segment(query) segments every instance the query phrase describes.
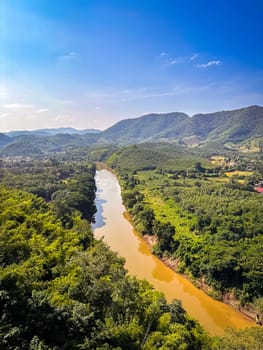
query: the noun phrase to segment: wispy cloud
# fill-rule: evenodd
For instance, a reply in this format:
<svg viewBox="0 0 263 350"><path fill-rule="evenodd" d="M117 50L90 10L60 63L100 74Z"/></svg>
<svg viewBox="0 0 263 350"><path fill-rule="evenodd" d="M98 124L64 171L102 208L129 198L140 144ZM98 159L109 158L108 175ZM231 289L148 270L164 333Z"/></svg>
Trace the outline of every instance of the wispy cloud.
<svg viewBox="0 0 263 350"><path fill-rule="evenodd" d="M199 57L199 54L195 53L190 57L190 61L193 61Z"/></svg>
<svg viewBox="0 0 263 350"><path fill-rule="evenodd" d="M166 65L173 65L188 62L195 61L199 56L199 54L197 53L195 53L190 56L183 56L173 57L167 53L166 52L162 52L159 56L164 60Z"/></svg>
<svg viewBox="0 0 263 350"><path fill-rule="evenodd" d="M64 61L73 61L80 57L80 54L78 52L72 51L68 53L63 55L59 56L59 60Z"/></svg>
<svg viewBox="0 0 263 350"><path fill-rule="evenodd" d="M128 89L114 90L91 92L86 94L86 98L89 104L94 104L94 109L98 110L98 104L102 101L108 104L123 103L127 103L133 101L137 101L155 98L156 99L164 97L175 96L181 96L198 93L198 92L206 90L210 88L210 85L189 85L181 83L170 87L165 88L139 87L141 88Z"/></svg>
<svg viewBox="0 0 263 350"><path fill-rule="evenodd" d="M222 62L218 60L213 60L206 63L200 64L197 65L198 68L207 68L213 66L217 66L221 64L222 64Z"/></svg>
<svg viewBox="0 0 263 350"><path fill-rule="evenodd" d="M160 57L161 58L167 67L168 64L168 66L170 65L174 65L178 63L178 58L176 59L172 57L167 53L165 52L163 52L159 55Z"/></svg>
<svg viewBox="0 0 263 350"><path fill-rule="evenodd" d="M5 103L4 108L9 109L30 109L34 108L34 106L30 104L29 104L14 103L10 104L6 104Z"/></svg>
<svg viewBox="0 0 263 350"><path fill-rule="evenodd" d="M39 114L40 113L44 113L49 111L49 109L47 108L41 108L35 111L35 112Z"/></svg>

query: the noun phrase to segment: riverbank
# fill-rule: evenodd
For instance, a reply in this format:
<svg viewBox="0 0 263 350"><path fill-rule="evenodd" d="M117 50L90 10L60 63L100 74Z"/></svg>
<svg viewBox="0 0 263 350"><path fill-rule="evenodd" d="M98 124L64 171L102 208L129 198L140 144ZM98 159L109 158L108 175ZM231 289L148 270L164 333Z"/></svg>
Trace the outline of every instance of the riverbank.
<svg viewBox="0 0 263 350"><path fill-rule="evenodd" d="M110 167L105 163L97 162L96 163L96 169L99 170L103 170L103 169L107 170L112 173L112 174L118 178L118 176L116 172Z"/></svg>
<svg viewBox="0 0 263 350"><path fill-rule="evenodd" d="M215 300L217 300L233 308L233 309L249 319L250 320L256 323L256 319L257 311L251 308L242 307L239 302L232 293L226 293L222 294L220 298L215 298L214 296L216 292L212 287L205 283L204 277L197 279L190 278L187 274L182 274L179 270L179 266L180 262L179 259L174 259L170 257L156 257L161 261L168 267L175 272L179 274L185 278L195 286L204 292ZM139 233L152 253L154 245L159 241L156 235L142 235ZM125 219L129 221L133 226L132 216L126 211L123 215L124 215Z"/></svg>
<svg viewBox="0 0 263 350"><path fill-rule="evenodd" d="M170 257L159 257L160 260L167 266L177 273L180 273L183 277L187 279L197 287L208 295L214 298L216 291L210 286L206 283L204 277L197 279L190 278L187 274L182 274L179 270L179 266L180 262L179 259L174 259ZM250 320L255 321L256 319L257 311L249 306L245 307L242 307L239 302L235 297L233 293L224 293L218 299L214 299L220 301L230 306L234 309L250 319ZM149 248L152 252L155 244L157 243L158 239L155 235L143 235L142 237ZM132 219L130 215L129 220L132 224Z"/></svg>

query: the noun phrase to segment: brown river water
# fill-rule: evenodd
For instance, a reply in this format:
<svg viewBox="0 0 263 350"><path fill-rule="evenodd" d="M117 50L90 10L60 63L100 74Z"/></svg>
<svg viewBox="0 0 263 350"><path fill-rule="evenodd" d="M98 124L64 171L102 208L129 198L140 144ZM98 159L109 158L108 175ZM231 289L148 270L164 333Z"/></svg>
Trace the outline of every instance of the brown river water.
<svg viewBox="0 0 263 350"><path fill-rule="evenodd" d="M197 288L185 278L179 274L174 272L155 256L152 253L142 238L133 228L130 222L124 218L125 208L122 203L121 192L117 179L109 170L97 170L96 177L97 194L96 203L97 207L96 222L93 226L94 234L97 239L102 239L107 243L111 249L127 260L125 266L130 275L134 275L141 279L145 279L151 283L156 290L163 292L167 300L178 299L182 301L183 306L192 317L196 318L205 329L213 334L220 335L227 327L240 328L250 327L255 325L255 323L227 305L213 299Z"/></svg>

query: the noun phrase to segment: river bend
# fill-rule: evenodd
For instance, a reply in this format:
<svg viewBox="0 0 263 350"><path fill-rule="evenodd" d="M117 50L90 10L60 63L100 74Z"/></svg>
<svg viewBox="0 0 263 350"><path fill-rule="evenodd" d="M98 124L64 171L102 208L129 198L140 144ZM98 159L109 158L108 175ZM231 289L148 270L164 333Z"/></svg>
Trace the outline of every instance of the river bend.
<svg viewBox="0 0 263 350"><path fill-rule="evenodd" d="M169 302L174 298L182 300L183 306L192 317L196 318L205 329L214 334L221 335L226 327L243 328L253 326L253 322L224 303L215 300L194 286L189 281L179 274L174 272L155 256L151 253L148 247L142 238L133 228L130 222L126 220L124 216L125 208L122 203L120 187L116 177L107 169L97 170L96 177L97 194L96 201L97 209L96 222L93 226L94 234L97 239L102 239L107 243L111 249L126 259L125 266L129 273L141 279L145 279L151 283L158 291L162 291Z"/></svg>

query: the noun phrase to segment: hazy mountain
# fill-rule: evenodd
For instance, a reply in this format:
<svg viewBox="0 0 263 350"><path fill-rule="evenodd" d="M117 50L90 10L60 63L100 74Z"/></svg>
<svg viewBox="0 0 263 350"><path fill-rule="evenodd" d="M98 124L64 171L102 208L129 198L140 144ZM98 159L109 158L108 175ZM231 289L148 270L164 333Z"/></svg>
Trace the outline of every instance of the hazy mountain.
<svg viewBox="0 0 263 350"><path fill-rule="evenodd" d="M70 148L78 147L83 146L88 146L95 143L97 138L97 133L87 133L83 135L73 134L59 134L52 136L42 136L31 134L22 135L16 136L12 138L12 142L8 144L0 150L1 154L10 156L13 155L25 155L38 154L50 152L57 152L64 151Z"/></svg>
<svg viewBox="0 0 263 350"><path fill-rule="evenodd" d="M6 145L7 144L12 141L12 139L6 135L2 133L0 133L0 147L2 147Z"/></svg>
<svg viewBox="0 0 263 350"><path fill-rule="evenodd" d="M77 134L82 135L88 133L99 133L102 131L95 129L86 129L80 130L68 127L64 127L60 128L53 128L39 129L30 131L26 130L18 131L11 131L4 134L8 136L13 137L23 135L30 135L47 136L51 136L59 134Z"/></svg>
<svg viewBox="0 0 263 350"><path fill-rule="evenodd" d="M77 134L82 135L88 133L100 133L101 131L97 129L85 129L81 130L73 128L67 127L69 128L60 128L46 129L42 129L36 130L36 132L40 132L45 133L51 136L51 135L64 134Z"/></svg>

